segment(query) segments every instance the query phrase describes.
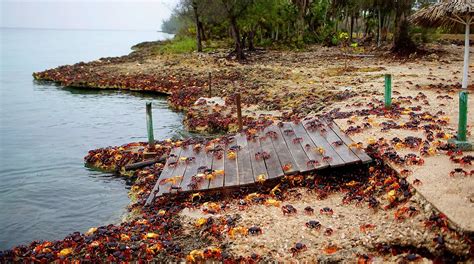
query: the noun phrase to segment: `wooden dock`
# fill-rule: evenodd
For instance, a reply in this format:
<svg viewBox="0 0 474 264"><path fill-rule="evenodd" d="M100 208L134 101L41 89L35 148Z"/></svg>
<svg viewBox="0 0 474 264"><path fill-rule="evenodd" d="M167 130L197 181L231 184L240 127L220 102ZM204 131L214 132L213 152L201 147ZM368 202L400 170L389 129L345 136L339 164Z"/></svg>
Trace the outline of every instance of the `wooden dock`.
<svg viewBox="0 0 474 264"><path fill-rule="evenodd" d="M253 134L240 133L233 136L227 136L206 145L193 145L173 148L169 156L164 168L157 182L147 200L146 205L150 204L155 197L180 192L204 191L250 185L292 174L301 173L332 167L338 167L358 163L367 163L372 160L363 150L346 135L342 131L335 123L316 119L307 119L297 124L290 122L285 122L267 127L263 130Z"/></svg>

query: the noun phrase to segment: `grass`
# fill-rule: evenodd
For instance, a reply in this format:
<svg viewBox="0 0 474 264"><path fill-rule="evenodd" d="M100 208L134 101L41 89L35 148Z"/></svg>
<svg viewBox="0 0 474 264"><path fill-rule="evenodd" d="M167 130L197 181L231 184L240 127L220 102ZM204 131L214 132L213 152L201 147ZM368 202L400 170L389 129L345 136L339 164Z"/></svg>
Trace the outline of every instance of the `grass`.
<svg viewBox="0 0 474 264"><path fill-rule="evenodd" d="M162 41L152 49L154 54L178 54L191 53L197 50L196 43L196 39L192 37L186 36L180 36L174 38L170 40ZM209 41L202 41L203 47L203 52L207 52L215 50L219 48L230 46L224 41L217 40Z"/></svg>
<svg viewBox="0 0 474 264"><path fill-rule="evenodd" d="M171 40L162 42L159 46L155 47L153 51L157 54L173 54L190 53L196 50L196 43L194 38L186 37L179 37Z"/></svg>

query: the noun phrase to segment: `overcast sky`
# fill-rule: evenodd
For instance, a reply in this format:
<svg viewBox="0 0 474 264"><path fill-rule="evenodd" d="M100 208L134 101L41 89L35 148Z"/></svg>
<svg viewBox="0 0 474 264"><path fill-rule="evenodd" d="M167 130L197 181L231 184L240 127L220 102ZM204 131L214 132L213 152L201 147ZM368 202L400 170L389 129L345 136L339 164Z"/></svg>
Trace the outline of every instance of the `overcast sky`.
<svg viewBox="0 0 474 264"><path fill-rule="evenodd" d="M170 16L172 10L179 0L82 0L0 0L1 20L0 27L43 28L66 29L102 29L125 30L159 30L162 21Z"/></svg>

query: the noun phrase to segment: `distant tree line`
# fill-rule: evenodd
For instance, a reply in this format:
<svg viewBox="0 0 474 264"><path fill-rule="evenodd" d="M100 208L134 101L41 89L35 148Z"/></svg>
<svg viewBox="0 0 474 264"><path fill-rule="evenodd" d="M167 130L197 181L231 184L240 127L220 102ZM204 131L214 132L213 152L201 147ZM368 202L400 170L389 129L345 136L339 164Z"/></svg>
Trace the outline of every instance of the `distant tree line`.
<svg viewBox="0 0 474 264"><path fill-rule="evenodd" d="M308 43L323 43L329 45L336 45L338 41L338 32L344 31L348 32L351 40L356 37L360 41L373 42L380 46L385 40L392 39L394 51L405 51L414 49L415 45L409 36L409 24L407 19L413 10L437 2L436 0L181 0L171 16L162 26L163 31L180 35L193 35L196 39L197 51L203 51L203 41L229 38L233 40L236 56L240 60L245 58L244 49L253 50L256 44L277 43L299 46Z"/></svg>

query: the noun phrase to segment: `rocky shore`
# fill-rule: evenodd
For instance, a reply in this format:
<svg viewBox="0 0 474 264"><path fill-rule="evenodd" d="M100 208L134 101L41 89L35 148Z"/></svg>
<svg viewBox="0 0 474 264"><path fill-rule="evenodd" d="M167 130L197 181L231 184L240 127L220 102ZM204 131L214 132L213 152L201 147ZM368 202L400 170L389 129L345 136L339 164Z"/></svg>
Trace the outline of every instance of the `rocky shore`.
<svg viewBox="0 0 474 264"><path fill-rule="evenodd" d="M242 94L245 133L252 134L274 121L282 120L297 122L308 115L322 116L336 120L376 161L368 167L286 177L276 186L244 190L227 195L213 193L159 198L149 207L142 207L165 164L158 162L152 166L132 171L124 171L125 165L144 160L148 147L146 143L132 143L121 146L92 150L85 158L86 164L106 170L118 172L131 181L131 217L121 224L92 228L84 234L77 232L60 241L35 242L0 253L0 259L8 261L35 261L39 262L84 260L91 262L106 260L116 262L138 260L203 262L212 261L255 263L261 261L307 261L363 263L378 262L471 262L474 255L473 234L460 229L418 193L416 185L430 186L430 175L418 176L417 171L442 161L448 172L443 181L459 181L467 185L473 183L472 164L455 162L463 159L470 160L469 153L455 153L447 141L455 134L457 113L454 104L459 83L462 47L453 46L433 46L433 55L405 60L392 58L379 52L372 52L372 56L343 56L338 49L314 47L306 51L258 51L249 56L250 60L245 65L227 60L223 52L203 54L154 55L152 42L127 56L61 67L34 74L35 80L56 82L60 85L109 89L127 89L166 93L171 107L185 111L185 124L190 130L207 133L236 131L234 95L237 90ZM155 151L160 155L167 155L172 147L199 142L204 145L221 139L160 140ZM386 72L394 75L394 107L389 111L383 107L383 76ZM462 167L469 175L450 178L449 169ZM209 100L208 75L210 71L212 75L212 97L217 97ZM474 124L471 114L468 124ZM473 212L469 211L465 213L469 218Z"/></svg>

